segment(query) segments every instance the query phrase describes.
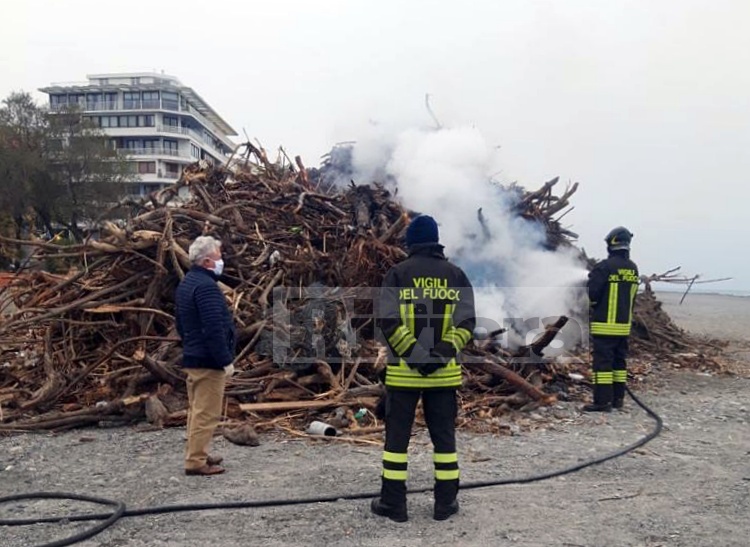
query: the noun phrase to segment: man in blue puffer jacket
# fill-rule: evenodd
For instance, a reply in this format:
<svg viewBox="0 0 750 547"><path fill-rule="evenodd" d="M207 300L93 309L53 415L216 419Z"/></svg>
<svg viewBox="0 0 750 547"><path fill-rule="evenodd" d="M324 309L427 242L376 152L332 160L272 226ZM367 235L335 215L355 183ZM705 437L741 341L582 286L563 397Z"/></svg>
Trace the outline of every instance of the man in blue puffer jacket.
<svg viewBox="0 0 750 547"><path fill-rule="evenodd" d="M208 449L220 416L226 378L234 373L235 332L231 313L217 282L223 270L221 242L210 236L200 236L189 247L189 259L192 265L176 290L176 317L178 333L182 339L183 357L182 365L187 376L187 388L189 405L185 467L185 475L212 475L222 473L226 470L220 465L222 457L208 455Z"/></svg>

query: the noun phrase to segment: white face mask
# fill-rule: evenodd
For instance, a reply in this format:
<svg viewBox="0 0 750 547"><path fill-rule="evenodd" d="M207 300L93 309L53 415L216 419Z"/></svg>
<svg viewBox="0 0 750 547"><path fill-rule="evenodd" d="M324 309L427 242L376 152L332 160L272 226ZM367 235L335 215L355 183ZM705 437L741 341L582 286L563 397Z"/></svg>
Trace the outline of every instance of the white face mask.
<svg viewBox="0 0 750 547"><path fill-rule="evenodd" d="M214 263L213 271L218 277L222 274L224 267L224 263L223 259L218 259L220 260L215 260Z"/></svg>

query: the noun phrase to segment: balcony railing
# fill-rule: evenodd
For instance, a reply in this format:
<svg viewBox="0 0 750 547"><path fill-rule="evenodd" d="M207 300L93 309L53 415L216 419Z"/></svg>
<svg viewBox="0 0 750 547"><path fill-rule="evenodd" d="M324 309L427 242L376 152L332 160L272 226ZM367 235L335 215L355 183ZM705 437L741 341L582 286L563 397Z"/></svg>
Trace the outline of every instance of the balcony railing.
<svg viewBox="0 0 750 547"><path fill-rule="evenodd" d="M128 155L138 156L143 155L168 156L175 157L191 157L186 152L175 150L170 148L160 147L150 147L146 148L124 148L120 149L121 153Z"/></svg>
<svg viewBox="0 0 750 547"><path fill-rule="evenodd" d="M174 111L179 110L168 100L164 106L159 100L135 100L125 99L121 101L103 101L99 102L54 104L49 107L54 112L58 112L73 107L77 107L86 112L114 111L131 110L158 110L160 109Z"/></svg>
<svg viewBox="0 0 750 547"><path fill-rule="evenodd" d="M157 125L157 132L163 132L181 134L185 135L190 134L190 130L187 128L178 126L168 125Z"/></svg>
<svg viewBox="0 0 750 547"><path fill-rule="evenodd" d="M116 101L106 101L94 103L63 104L51 105L50 109L55 112L59 112L75 105L85 112L119 111L138 110L162 110L175 111L187 114L194 117L203 126L210 129L215 127L214 123L205 118L199 111L190 105L186 105L181 107L173 101L169 100L164 101L158 100L123 99ZM172 126L163 125L159 131L172 132L186 134L181 128ZM213 147L213 143L202 135L196 132L192 132L191 134L199 140Z"/></svg>
<svg viewBox="0 0 750 547"><path fill-rule="evenodd" d="M225 156L223 152L215 146L211 139L192 129L184 127L167 125L157 125L157 132L162 132L179 134L191 136L199 142L202 143L207 147L216 155L219 157Z"/></svg>
<svg viewBox="0 0 750 547"><path fill-rule="evenodd" d="M148 110L157 109L161 108L159 100L151 100L129 99L123 99L122 106L122 110L142 110L146 109Z"/></svg>

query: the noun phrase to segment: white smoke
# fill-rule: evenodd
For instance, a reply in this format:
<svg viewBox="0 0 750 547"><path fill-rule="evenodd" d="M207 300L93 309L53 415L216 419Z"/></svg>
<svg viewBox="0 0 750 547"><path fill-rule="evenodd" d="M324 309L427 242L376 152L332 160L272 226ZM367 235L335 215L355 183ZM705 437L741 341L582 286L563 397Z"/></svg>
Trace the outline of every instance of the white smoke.
<svg viewBox="0 0 750 547"><path fill-rule="evenodd" d="M356 181L396 180L397 196L406 208L433 216L439 223L441 243L446 247L446 255L465 270L475 288L478 317L493 320L503 327L506 318L553 318L564 314L576 320L582 309L581 288L585 283L586 271L573 250L548 251L544 249L545 227L512 214L512 204L519 194L490 181L496 162L493 151L478 131L470 126L436 130L412 129L391 133L377 128L358 142L353 154ZM518 328L508 334L507 342L511 347L529 343L534 334L526 328ZM565 346L579 341L581 329L572 320ZM488 234L477 219L480 208Z"/></svg>

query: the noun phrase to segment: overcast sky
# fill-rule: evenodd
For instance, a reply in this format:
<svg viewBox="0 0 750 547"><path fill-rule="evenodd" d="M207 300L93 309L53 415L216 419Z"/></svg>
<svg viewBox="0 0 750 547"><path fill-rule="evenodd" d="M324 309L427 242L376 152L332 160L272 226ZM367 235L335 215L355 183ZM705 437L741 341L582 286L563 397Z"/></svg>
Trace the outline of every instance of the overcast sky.
<svg viewBox="0 0 750 547"><path fill-rule="evenodd" d="M35 90L52 82L81 81L90 73L163 70L195 89L234 127L272 149L280 144L311 166L337 141L355 139L366 124L431 124L423 103L429 92L433 109L444 126L474 126L496 149L501 178L534 189L553 176L582 184L573 201L577 209L564 218L590 255L604 255L603 235L621 223L635 232L633 256L645 274L676 267L707 278L731 276L735 279L712 288L750 290L750 224L748 220L750 160L750 3L746 0L497 0L456 2L398 1L207 1L114 2L40 0L2 1L3 31L0 35L0 97L14 90Z"/></svg>

